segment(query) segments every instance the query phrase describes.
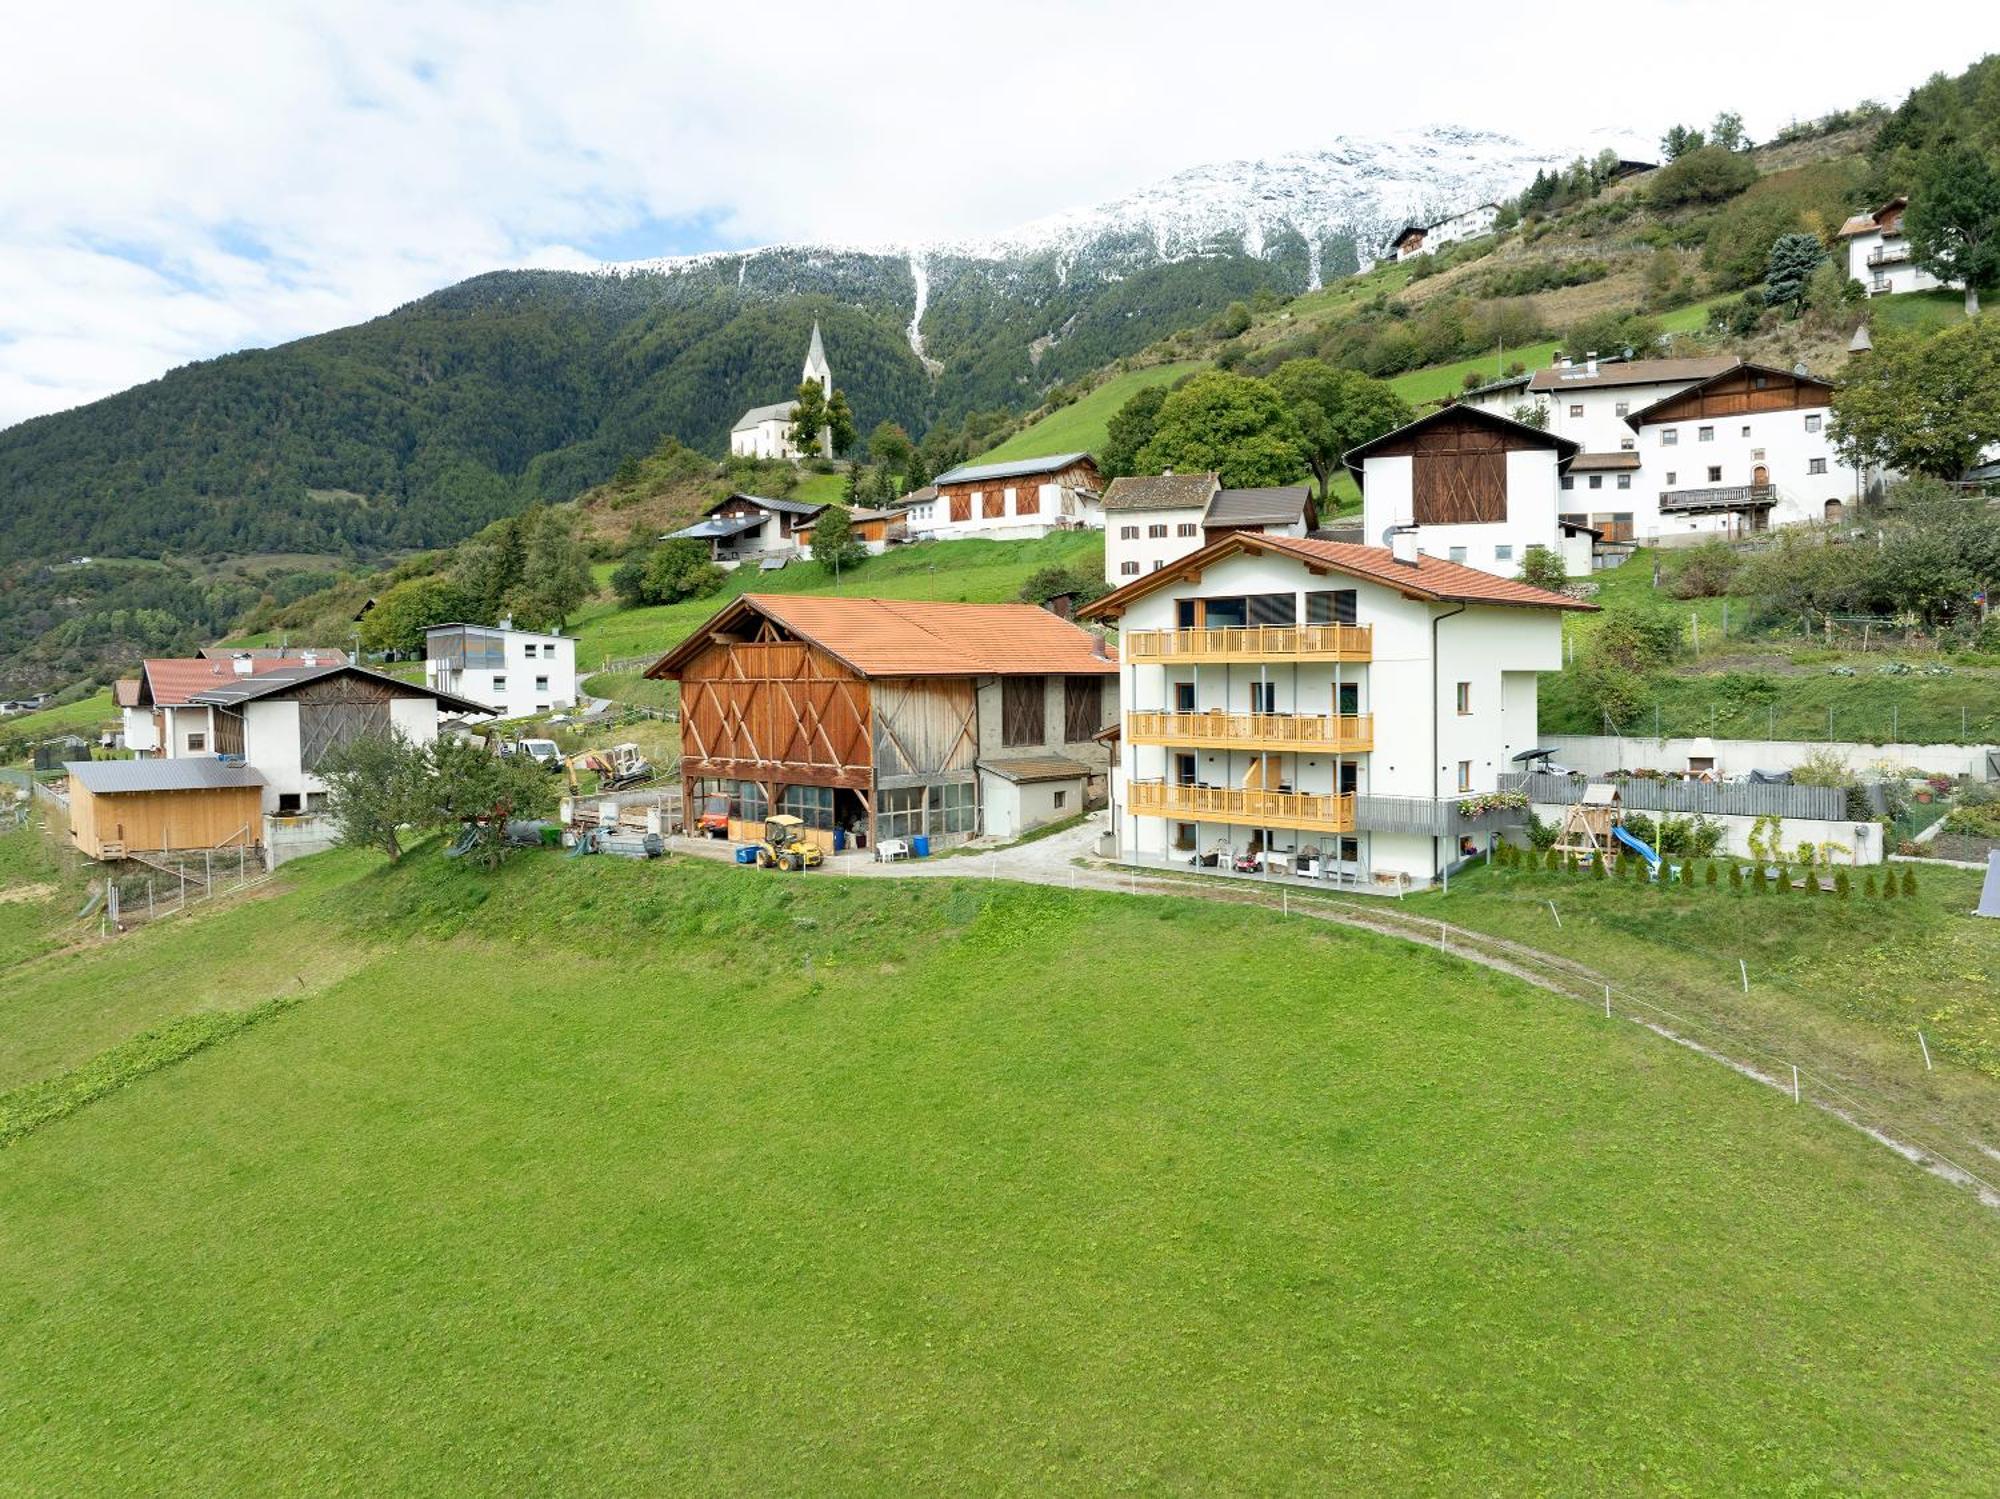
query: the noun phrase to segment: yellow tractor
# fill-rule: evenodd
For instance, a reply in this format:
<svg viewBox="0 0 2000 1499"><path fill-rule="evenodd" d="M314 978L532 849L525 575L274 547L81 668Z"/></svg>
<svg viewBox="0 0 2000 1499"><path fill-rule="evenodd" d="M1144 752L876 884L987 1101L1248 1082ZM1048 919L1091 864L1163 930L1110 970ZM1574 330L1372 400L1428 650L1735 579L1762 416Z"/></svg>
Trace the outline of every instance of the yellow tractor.
<svg viewBox="0 0 2000 1499"><path fill-rule="evenodd" d="M803 836L801 819L786 813L768 817L764 826L764 838L757 844L755 861L758 867L797 871L819 867L824 861L823 850Z"/></svg>

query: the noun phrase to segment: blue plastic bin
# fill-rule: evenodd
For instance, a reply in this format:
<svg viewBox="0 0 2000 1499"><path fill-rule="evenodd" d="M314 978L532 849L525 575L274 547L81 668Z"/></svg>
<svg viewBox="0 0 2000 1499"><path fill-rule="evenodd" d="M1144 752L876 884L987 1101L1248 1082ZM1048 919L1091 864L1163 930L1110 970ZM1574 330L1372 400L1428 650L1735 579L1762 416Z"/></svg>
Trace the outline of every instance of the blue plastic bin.
<svg viewBox="0 0 2000 1499"><path fill-rule="evenodd" d="M744 845L736 848L734 855L736 863L744 865L755 864L757 852L755 845Z"/></svg>
<svg viewBox="0 0 2000 1499"><path fill-rule="evenodd" d="M847 839L847 831L842 828L834 828L833 833L833 849L836 854L845 850Z"/></svg>
<svg viewBox="0 0 2000 1499"><path fill-rule="evenodd" d="M920 858L928 857L930 851L929 836L920 834L912 836L911 843L911 851L914 856Z"/></svg>

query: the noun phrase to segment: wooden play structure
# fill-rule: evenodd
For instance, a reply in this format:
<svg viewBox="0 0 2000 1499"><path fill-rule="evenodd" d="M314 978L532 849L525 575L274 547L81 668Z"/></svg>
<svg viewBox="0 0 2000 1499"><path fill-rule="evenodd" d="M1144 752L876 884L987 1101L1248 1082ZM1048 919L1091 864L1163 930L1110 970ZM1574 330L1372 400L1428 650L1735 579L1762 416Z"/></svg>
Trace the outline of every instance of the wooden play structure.
<svg viewBox="0 0 2000 1499"><path fill-rule="evenodd" d="M1568 807L1555 847L1567 859L1586 864L1593 855L1601 856L1608 865L1614 861L1621 848L1612 831L1621 814L1619 787L1609 783L1592 783L1585 786L1582 800Z"/></svg>

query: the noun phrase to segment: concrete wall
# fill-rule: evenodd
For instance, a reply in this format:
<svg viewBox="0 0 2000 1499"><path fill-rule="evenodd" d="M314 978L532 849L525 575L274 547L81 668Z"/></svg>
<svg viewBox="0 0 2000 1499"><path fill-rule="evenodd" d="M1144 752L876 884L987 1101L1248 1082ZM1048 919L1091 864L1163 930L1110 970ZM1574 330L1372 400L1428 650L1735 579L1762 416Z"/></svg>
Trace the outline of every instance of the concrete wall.
<svg viewBox="0 0 2000 1499"><path fill-rule="evenodd" d="M264 863L267 870L273 870L290 860L325 851L336 845L336 829L331 820L323 816L311 815L278 817L267 813L262 819L262 838Z"/></svg>
<svg viewBox="0 0 2000 1499"><path fill-rule="evenodd" d="M1873 865L1883 862L1883 830L1879 824L1805 819L1784 819L1778 838L1788 853L1807 841L1817 846L1830 842L1844 846L1851 853L1835 853L1836 864ZM1748 816L1708 816L1707 821L1723 826L1723 841L1717 856L1751 857L1748 842L1758 820ZM1561 824L1569 808L1555 804L1535 804L1531 809L1538 818ZM1692 817L1688 814L1645 812L1656 825L1664 817Z"/></svg>
<svg viewBox="0 0 2000 1499"><path fill-rule="evenodd" d="M1687 770L1691 758L1712 758L1719 775L1743 776L1753 769L1780 771L1791 769L1830 747L1859 774L1885 767L1988 779L1987 756L2000 752L2000 745L1881 744L1693 738L1644 739L1597 735L1555 735L1546 740L1563 766L1593 774L1632 769Z"/></svg>

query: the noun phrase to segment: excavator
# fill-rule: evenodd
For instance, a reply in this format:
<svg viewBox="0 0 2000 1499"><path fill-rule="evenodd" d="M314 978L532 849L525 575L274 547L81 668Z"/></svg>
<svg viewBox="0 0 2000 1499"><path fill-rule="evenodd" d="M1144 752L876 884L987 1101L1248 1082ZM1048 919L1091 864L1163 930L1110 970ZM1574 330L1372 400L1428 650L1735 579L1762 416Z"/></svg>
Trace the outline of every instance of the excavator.
<svg viewBox="0 0 2000 1499"><path fill-rule="evenodd" d="M626 742L611 747L607 750L590 750L568 757L564 763L571 795L578 794L578 769L596 771L599 777L599 791L616 791L645 783L653 778L653 768L635 743Z"/></svg>

